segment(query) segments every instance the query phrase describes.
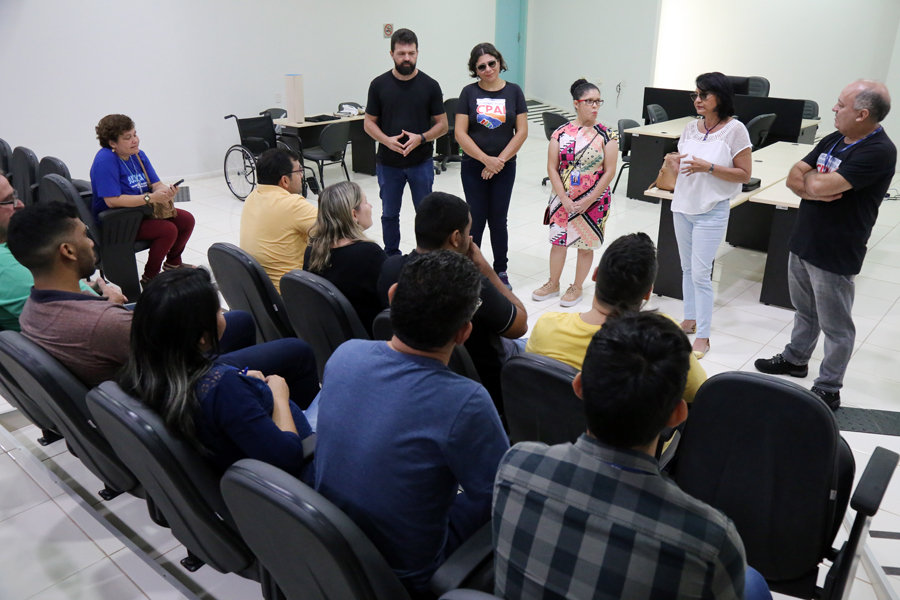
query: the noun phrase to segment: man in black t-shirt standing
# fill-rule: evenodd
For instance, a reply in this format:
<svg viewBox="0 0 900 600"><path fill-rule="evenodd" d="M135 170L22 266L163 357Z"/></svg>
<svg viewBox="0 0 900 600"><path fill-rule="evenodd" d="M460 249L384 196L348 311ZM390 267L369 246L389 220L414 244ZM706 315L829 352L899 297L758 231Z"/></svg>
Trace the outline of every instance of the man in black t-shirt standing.
<svg viewBox="0 0 900 600"><path fill-rule="evenodd" d="M369 87L364 126L366 132L379 143L376 159L376 171L382 203L382 227L385 250L388 255L399 255L400 238L399 219L404 187L409 182L414 207L432 190L434 175L432 159L433 140L448 132L448 119L444 109L441 87L436 81L416 68L418 52L416 35L410 29L398 29L391 37L391 56L395 65L393 69L375 78Z"/></svg>
<svg viewBox="0 0 900 600"><path fill-rule="evenodd" d="M786 185L802 199L790 242L789 273L790 296L796 310L790 342L782 353L770 359L758 359L754 365L760 372L805 377L808 372L808 362L817 344L820 332L825 332L825 355L812 390L835 411L840 405L840 387L855 344L855 328L851 313L855 294L854 279L861 269L866 251L866 244L878 215L878 210L895 172L897 150L880 124L890 110L890 96L885 85L873 81L859 80L843 89L834 108L837 132L825 137L810 154L792 168Z"/></svg>

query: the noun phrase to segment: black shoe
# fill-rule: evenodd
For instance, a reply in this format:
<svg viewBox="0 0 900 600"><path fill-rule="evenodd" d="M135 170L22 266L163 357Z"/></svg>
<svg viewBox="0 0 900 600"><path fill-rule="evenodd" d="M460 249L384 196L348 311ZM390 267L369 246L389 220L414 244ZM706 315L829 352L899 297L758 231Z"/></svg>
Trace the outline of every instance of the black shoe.
<svg viewBox="0 0 900 600"><path fill-rule="evenodd" d="M755 368L762 373L777 375L789 375L794 377L805 378L808 374L808 365L797 365L786 360L781 354L778 354L770 359L757 359L754 364Z"/></svg>
<svg viewBox="0 0 900 600"><path fill-rule="evenodd" d="M815 386L810 389L814 393L820 398L835 412L841 405L839 392L829 392L821 389Z"/></svg>

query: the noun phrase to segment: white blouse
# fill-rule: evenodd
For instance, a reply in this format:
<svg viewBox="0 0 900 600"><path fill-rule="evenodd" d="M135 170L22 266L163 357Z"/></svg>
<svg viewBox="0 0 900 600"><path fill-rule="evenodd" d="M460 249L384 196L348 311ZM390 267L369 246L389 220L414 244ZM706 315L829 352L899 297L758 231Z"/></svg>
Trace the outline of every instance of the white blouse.
<svg viewBox="0 0 900 600"><path fill-rule="evenodd" d="M739 152L752 146L747 129L739 120L733 119L718 131L709 134L704 141L705 132L700 129L702 121L698 119L685 127L678 144L678 153L687 155L683 160L698 157L715 165L729 168L734 166L733 159ZM725 181L707 172L693 174L688 176L678 171L671 211L686 214L703 214L710 211L719 201L733 199L741 192L742 184Z"/></svg>

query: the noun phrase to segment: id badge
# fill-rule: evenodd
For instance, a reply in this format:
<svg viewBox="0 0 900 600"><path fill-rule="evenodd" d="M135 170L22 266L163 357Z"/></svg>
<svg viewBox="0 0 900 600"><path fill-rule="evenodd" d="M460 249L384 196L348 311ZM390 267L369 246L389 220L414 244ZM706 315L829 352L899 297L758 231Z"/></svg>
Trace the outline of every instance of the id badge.
<svg viewBox="0 0 900 600"><path fill-rule="evenodd" d="M571 185L576 186L580 185L581 177L580 170L575 169L570 176Z"/></svg>

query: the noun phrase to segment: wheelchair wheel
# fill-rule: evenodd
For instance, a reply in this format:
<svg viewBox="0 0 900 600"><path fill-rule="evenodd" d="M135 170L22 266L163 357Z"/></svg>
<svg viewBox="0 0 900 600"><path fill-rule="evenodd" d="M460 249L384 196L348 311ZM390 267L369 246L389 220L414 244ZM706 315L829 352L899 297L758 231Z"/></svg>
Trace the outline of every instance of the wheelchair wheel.
<svg viewBox="0 0 900 600"><path fill-rule="evenodd" d="M256 188L256 161L252 153L245 147L241 145L234 145L227 151L224 163L224 171L226 182L229 188L236 197L243 201Z"/></svg>

